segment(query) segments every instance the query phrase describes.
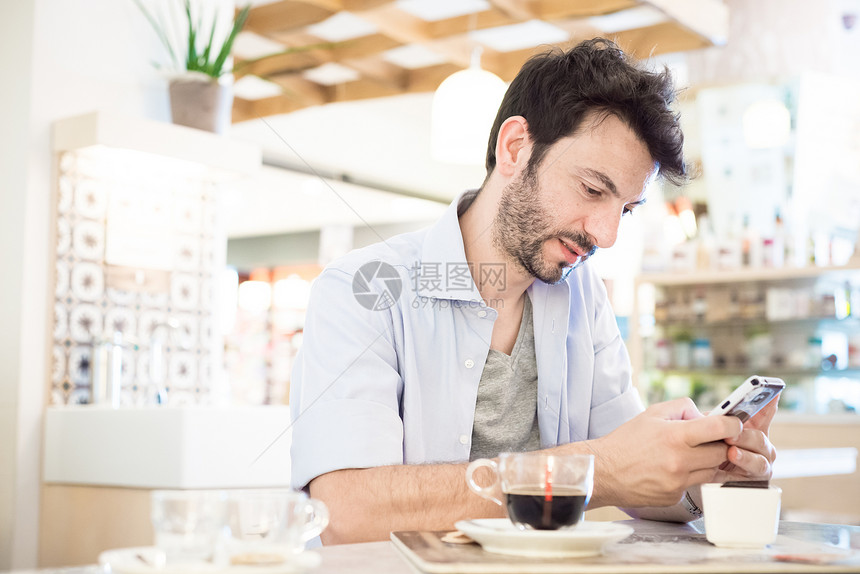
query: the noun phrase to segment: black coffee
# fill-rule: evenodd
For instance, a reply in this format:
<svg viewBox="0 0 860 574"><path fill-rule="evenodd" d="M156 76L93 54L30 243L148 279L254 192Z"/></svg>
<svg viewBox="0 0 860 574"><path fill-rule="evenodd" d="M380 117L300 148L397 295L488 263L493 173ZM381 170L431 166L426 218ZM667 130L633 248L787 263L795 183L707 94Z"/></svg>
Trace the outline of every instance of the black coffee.
<svg viewBox="0 0 860 574"><path fill-rule="evenodd" d="M513 489L505 494L508 516L513 522L527 525L539 530L553 530L577 524L581 518L587 502L586 494L580 490L568 489L557 487L553 489L551 497L547 497L543 489L539 487L522 487Z"/></svg>

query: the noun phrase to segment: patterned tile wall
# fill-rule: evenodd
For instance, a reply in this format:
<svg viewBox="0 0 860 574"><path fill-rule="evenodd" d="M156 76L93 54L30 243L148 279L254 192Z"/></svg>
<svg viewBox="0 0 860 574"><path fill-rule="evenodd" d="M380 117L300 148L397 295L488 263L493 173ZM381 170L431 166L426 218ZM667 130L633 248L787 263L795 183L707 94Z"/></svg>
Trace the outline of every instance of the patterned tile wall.
<svg viewBox="0 0 860 574"><path fill-rule="evenodd" d="M201 169L169 162L166 158L131 156L130 152L98 155L82 151L60 154L59 159L56 220L57 230L51 389L52 404L86 404L91 402L94 355L102 342L121 334L121 405L172 404L205 404L211 400L212 360L221 360L213 339L213 288L221 263L218 258L217 201L215 184L205 178ZM154 243L172 251L166 259L169 268L154 273L146 269L122 268L139 278L158 276L162 281L143 280L143 287L137 288L133 282L116 283L109 263L114 263L111 246L125 246L124 230L111 226L109 220L124 209L132 227L137 226L137 248L148 245L139 231L150 233Z"/></svg>

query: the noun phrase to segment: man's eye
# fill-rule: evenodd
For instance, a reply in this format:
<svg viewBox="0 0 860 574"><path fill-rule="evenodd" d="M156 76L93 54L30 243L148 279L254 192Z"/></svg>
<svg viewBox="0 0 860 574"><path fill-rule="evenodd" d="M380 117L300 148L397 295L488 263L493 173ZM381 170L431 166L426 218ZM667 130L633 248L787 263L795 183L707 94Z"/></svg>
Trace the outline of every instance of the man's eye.
<svg viewBox="0 0 860 574"><path fill-rule="evenodd" d="M634 209L628 206L624 206L622 215L624 216L625 215L632 214L634 210Z"/></svg>
<svg viewBox="0 0 860 574"><path fill-rule="evenodd" d="M585 192L590 196L595 197L599 197L603 194L598 190L596 190L587 186L584 186Z"/></svg>

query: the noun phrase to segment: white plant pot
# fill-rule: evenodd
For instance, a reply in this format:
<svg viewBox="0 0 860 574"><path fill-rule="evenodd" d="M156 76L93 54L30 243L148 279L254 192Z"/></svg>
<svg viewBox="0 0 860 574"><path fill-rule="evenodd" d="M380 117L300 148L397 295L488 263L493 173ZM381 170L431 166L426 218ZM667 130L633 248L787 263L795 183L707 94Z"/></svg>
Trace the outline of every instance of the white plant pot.
<svg viewBox="0 0 860 574"><path fill-rule="evenodd" d="M169 88L172 118L173 123L225 135L231 124L233 95L232 84L221 84L214 80L196 75L188 75L174 78L170 80Z"/></svg>

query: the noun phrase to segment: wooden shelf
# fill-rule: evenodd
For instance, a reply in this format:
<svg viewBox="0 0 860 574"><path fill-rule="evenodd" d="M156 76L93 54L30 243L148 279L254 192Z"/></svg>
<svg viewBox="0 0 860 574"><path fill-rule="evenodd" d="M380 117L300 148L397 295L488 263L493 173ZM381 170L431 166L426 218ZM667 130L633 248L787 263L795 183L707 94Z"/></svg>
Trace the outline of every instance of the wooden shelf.
<svg viewBox="0 0 860 574"><path fill-rule="evenodd" d="M799 268L768 268L717 270L710 270L685 273L655 273L638 275L636 279L636 284L652 284L658 286L688 286L759 282L763 283L814 279L824 276L837 280L842 280L860 272L860 266L814 267Z"/></svg>

